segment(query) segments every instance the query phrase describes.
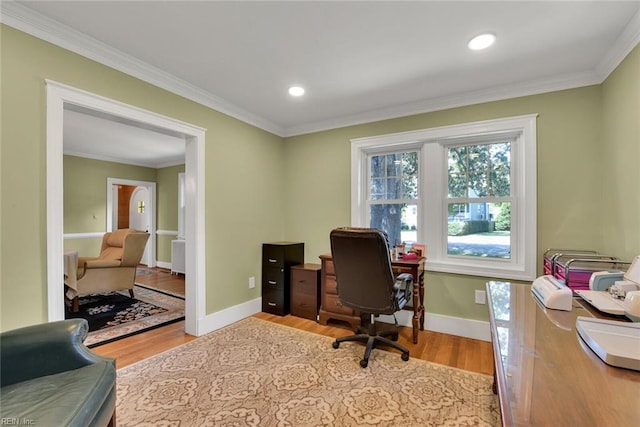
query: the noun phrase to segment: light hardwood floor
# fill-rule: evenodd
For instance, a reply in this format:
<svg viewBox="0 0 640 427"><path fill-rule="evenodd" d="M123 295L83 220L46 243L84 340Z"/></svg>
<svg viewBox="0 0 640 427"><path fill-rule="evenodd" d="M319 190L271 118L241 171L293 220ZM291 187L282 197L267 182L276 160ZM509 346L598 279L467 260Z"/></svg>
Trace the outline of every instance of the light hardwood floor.
<svg viewBox="0 0 640 427"><path fill-rule="evenodd" d="M412 329L407 327L401 327L398 341L409 349L410 357L418 358L445 365L488 375L493 375L493 353L491 343L483 341L429 331L420 331L417 344L412 343ZM96 353L116 359L117 368L121 368L188 342L196 338L184 333L184 322L182 321L93 348ZM353 333L348 326L338 323L334 323L324 326L314 321L290 315L284 316L278 316L265 313L256 313L254 317L310 332L331 337L347 336ZM169 285L173 288L180 277L174 276ZM165 284L169 282L164 274L158 274L165 280Z"/></svg>

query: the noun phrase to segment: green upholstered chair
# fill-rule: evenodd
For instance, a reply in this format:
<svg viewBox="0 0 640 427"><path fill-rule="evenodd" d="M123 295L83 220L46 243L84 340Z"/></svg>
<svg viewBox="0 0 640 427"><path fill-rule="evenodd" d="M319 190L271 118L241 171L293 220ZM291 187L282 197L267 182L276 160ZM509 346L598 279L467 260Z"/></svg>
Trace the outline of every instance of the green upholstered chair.
<svg viewBox="0 0 640 427"><path fill-rule="evenodd" d="M49 426L115 426L116 380L115 360L95 354L82 344L88 333L88 325L85 319L72 319L26 327L0 333L0 420L18 420L22 425Z"/></svg>

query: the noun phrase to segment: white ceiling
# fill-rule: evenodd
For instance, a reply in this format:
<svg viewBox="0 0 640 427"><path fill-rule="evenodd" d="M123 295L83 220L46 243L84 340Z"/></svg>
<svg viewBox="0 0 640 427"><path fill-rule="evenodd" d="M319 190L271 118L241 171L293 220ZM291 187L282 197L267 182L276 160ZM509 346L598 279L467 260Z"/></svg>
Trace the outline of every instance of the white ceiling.
<svg viewBox="0 0 640 427"><path fill-rule="evenodd" d="M107 116L70 105L64 109L63 128L63 154L154 168L168 167L185 163L185 139L163 133L159 130L142 127L138 124L127 121L117 117Z"/></svg>
<svg viewBox="0 0 640 427"><path fill-rule="evenodd" d="M640 1L532 1L526 2L446 1L230 1L140 1L136 2L90 1L22 1L18 4L4 1L2 22L48 40L279 135L286 136L451 107L600 83L640 40ZM487 30L497 35L497 43L485 51L471 51L465 46L470 38ZM292 83L304 86L307 94L300 98L291 98L286 91Z"/></svg>

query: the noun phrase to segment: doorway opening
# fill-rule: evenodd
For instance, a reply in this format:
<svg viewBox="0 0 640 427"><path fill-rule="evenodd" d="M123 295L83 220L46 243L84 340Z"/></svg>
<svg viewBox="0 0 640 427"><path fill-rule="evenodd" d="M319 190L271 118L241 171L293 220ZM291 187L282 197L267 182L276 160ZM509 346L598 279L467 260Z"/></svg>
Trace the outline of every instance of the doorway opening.
<svg viewBox="0 0 640 427"><path fill-rule="evenodd" d="M156 182L130 180L118 178L107 178L106 232L127 228L133 228L150 234L141 262L149 267L156 267L156 220L157 216L156 203Z"/></svg>
<svg viewBox="0 0 640 427"><path fill-rule="evenodd" d="M64 244L63 239L63 129L64 113L66 108L83 108L96 114L143 128L152 129L185 139L185 179L187 183L185 198L187 210L185 237L186 237L185 330L188 334L197 336L204 333L205 301L206 272L205 268L206 252L205 240L204 201L205 188L204 169L205 129L164 116L52 81L47 80L47 279L48 320L52 321L64 319L64 297L61 284L64 276L63 265Z"/></svg>

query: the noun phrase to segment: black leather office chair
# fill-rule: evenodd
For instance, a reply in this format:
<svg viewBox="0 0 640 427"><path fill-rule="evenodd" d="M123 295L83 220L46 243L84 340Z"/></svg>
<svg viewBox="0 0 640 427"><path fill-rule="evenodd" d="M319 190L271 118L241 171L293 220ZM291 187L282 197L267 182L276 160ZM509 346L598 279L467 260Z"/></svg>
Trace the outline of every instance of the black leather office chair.
<svg viewBox="0 0 640 427"><path fill-rule="evenodd" d="M398 337L397 322L395 330L377 331L375 317L382 314L393 315L405 306L412 294L413 278L410 274L402 274L396 279L392 271L389 246L386 233L376 229L350 228L339 228L331 231L330 236L332 255L336 276L339 300L345 305L371 317L367 327L358 327L355 335L337 338L332 347L337 349L342 342L351 341L367 342L363 359L359 362L362 368L367 367L372 348L380 344L400 350L404 361L409 360L409 350L396 342Z"/></svg>

